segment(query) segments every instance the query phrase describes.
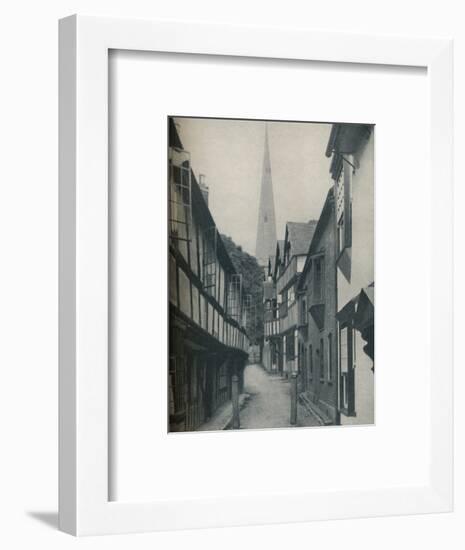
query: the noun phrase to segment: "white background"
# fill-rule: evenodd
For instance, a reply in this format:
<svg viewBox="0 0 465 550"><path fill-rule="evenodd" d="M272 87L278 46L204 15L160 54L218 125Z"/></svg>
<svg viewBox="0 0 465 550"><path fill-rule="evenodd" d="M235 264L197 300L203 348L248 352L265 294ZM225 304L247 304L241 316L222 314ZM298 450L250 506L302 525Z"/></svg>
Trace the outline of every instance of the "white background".
<svg viewBox="0 0 465 550"><path fill-rule="evenodd" d="M430 186L427 174L428 134L428 88L425 70L316 63L288 63L215 57L116 53L111 57L112 153L111 203L112 251L112 369L114 410L113 499L127 501L211 497L347 489L386 488L427 484L429 463L429 291L428 282L430 219ZM271 118L276 120L353 121L376 122L376 256L377 308L376 426L272 431L268 430L189 434L167 434L167 372L166 295L166 245L166 114L179 111L207 116ZM405 305L419 317L408 325L408 338L399 338L399 315L405 315ZM185 82L195 83L186 95ZM389 214L395 211L395 223Z"/></svg>
<svg viewBox="0 0 465 550"><path fill-rule="evenodd" d="M464 444L463 427L465 411L460 392L456 391L456 510L454 514L315 523L311 524L138 535L76 540L57 532L50 524L55 522L57 482L57 100L57 19L74 12L107 15L266 24L373 33L451 36L455 38L456 156L460 161L465 143L464 127L465 67L465 27L459 1L428 2L335 0L330 2L237 1L222 5L218 2L180 0L176 2L130 1L18 1L3 6L0 33L1 46L0 157L0 247L3 263L0 275L0 361L2 377L0 383L1 446L0 459L0 544L6 548L128 548L211 548L316 546L323 548L365 549L375 547L463 548L465 514ZM465 222L459 209L463 199L463 188L458 185L456 193L457 216L456 281L464 279L464 259L460 244ZM457 346L455 388L464 388L463 353ZM461 312L464 304L462 285L456 285L456 311ZM457 315L457 342L463 331L463 323ZM418 411L412 410L406 421L415 422ZM408 328L400 324L398 332L408 338ZM457 183L462 174L456 169Z"/></svg>

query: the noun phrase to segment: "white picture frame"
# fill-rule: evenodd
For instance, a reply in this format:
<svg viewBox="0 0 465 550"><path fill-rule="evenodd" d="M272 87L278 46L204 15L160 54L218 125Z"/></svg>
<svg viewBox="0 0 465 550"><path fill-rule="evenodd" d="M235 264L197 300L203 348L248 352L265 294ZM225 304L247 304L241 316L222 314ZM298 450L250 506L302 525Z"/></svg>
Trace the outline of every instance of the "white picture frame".
<svg viewBox="0 0 465 550"><path fill-rule="evenodd" d="M60 530L76 535L107 534L206 527L228 526L451 511L453 506L452 375L452 139L453 121L452 98L452 41L444 39L406 38L212 24L167 22L72 16L60 21L59 37L60 133L60 220L59 305L60 315L59 358L60 380L59 506ZM249 494L243 497L224 496L220 499L186 499L134 503L109 501L108 395L108 56L111 49L236 56L348 63L426 67L429 90L430 173L434 214L431 242L430 302L431 306L431 393L430 472L428 484L418 486L365 490L278 494L270 496Z"/></svg>

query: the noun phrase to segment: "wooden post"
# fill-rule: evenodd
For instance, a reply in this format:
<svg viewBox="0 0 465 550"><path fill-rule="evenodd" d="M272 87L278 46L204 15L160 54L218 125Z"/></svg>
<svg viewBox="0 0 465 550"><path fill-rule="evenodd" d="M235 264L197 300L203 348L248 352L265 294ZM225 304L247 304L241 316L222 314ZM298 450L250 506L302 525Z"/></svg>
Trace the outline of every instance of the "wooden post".
<svg viewBox="0 0 465 550"><path fill-rule="evenodd" d="M232 395L233 417L233 426L232 424L233 429L240 429L239 406L239 379L236 373L232 377Z"/></svg>
<svg viewBox="0 0 465 550"><path fill-rule="evenodd" d="M291 426L295 426L297 423L297 373L293 372L291 376L291 384L290 389L291 393L291 397L290 404L291 402L290 418L290 422Z"/></svg>

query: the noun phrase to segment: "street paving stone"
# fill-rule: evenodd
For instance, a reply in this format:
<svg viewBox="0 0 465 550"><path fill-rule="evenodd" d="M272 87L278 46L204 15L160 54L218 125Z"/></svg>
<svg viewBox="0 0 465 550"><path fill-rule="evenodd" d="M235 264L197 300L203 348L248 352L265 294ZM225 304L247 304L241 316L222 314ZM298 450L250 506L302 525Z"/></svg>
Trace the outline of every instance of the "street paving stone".
<svg viewBox="0 0 465 550"><path fill-rule="evenodd" d="M260 364L251 364L246 367L244 374L244 391L251 396L240 413L240 419L241 429L258 429L291 427L290 422L290 382L277 375L269 375ZM320 424L316 417L299 404L297 412L297 426L319 426Z"/></svg>

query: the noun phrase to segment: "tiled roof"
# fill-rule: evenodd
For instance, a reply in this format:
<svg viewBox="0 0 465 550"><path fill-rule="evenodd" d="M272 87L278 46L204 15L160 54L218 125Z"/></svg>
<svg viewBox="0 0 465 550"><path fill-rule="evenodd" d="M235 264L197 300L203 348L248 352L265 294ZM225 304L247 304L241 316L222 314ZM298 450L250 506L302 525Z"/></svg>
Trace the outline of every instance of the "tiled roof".
<svg viewBox="0 0 465 550"><path fill-rule="evenodd" d="M291 256L298 255L307 254L316 226L317 222L316 220L311 220L307 223L291 222L287 222L288 240L290 244L291 248L290 252Z"/></svg>

